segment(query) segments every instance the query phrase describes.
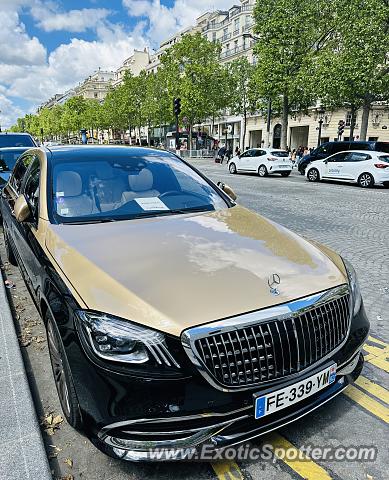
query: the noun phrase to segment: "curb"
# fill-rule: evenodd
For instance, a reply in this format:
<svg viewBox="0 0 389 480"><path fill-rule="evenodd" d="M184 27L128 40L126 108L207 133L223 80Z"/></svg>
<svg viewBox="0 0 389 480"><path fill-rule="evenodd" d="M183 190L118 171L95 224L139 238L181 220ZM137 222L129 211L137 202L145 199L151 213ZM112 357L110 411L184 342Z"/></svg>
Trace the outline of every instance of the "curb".
<svg viewBox="0 0 389 480"><path fill-rule="evenodd" d="M52 478L30 389L17 337L13 319L8 302L3 277L0 273L0 479L5 480L15 480L28 479L51 480Z"/></svg>

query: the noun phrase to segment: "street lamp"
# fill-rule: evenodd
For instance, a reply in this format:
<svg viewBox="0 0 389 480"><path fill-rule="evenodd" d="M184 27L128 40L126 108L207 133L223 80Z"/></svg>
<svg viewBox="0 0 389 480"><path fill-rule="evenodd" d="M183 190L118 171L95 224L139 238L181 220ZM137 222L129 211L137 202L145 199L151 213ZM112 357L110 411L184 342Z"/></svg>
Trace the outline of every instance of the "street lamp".
<svg viewBox="0 0 389 480"><path fill-rule="evenodd" d="M322 126L323 124L325 111L323 107L321 105L318 110L317 109L319 127L318 128L318 138L317 147L319 147L321 143L321 138Z"/></svg>

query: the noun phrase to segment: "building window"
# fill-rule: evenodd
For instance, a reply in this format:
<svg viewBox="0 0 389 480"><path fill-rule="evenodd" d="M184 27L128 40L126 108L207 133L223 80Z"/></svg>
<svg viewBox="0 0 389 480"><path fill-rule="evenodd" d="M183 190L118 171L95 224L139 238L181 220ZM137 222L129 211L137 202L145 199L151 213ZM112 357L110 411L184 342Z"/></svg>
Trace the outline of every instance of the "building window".
<svg viewBox="0 0 389 480"><path fill-rule="evenodd" d="M98 98L98 93L94 93L94 98Z"/></svg>
<svg viewBox="0 0 389 480"><path fill-rule="evenodd" d="M234 43L234 49L236 53L238 50L238 40L235 40Z"/></svg>
<svg viewBox="0 0 389 480"><path fill-rule="evenodd" d="M234 29L235 31L239 30L240 24L239 18L237 18L236 20L235 18L234 25Z"/></svg>
<svg viewBox="0 0 389 480"><path fill-rule="evenodd" d="M350 127L351 126L352 114L351 112L347 112L346 117L346 121L345 125L348 127ZM357 115L355 115L354 121L355 125L357 120Z"/></svg>
<svg viewBox="0 0 389 480"><path fill-rule="evenodd" d="M216 32L213 32L212 35L212 41L215 42L216 42Z"/></svg>

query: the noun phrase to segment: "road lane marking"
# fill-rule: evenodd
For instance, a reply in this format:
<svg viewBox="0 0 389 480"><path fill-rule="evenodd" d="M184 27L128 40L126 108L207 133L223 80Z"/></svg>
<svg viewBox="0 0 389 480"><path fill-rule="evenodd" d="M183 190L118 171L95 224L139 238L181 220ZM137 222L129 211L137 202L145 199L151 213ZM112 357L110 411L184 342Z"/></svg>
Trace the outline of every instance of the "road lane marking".
<svg viewBox="0 0 389 480"><path fill-rule="evenodd" d="M219 480L244 480L243 474L238 466L235 462L231 461L224 461L220 462L216 462L210 463L217 476Z"/></svg>
<svg viewBox="0 0 389 480"><path fill-rule="evenodd" d="M356 385L357 385L363 389L389 405L389 391L385 388L371 381L365 377L361 376L355 381Z"/></svg>
<svg viewBox="0 0 389 480"><path fill-rule="evenodd" d="M302 456L305 460L289 460L280 456L279 458L291 468L296 473L306 480L331 480L332 477L318 464L313 461L285 438L277 433L272 433L265 437L266 439L266 443L272 444L274 449L275 454L277 454L277 448L290 451L294 450L296 455L291 455L292 458L298 458Z"/></svg>
<svg viewBox="0 0 389 480"><path fill-rule="evenodd" d="M385 422L385 423L389 423L389 409L377 401L373 399L363 392L357 388L353 386L348 386L342 393L361 406L366 410Z"/></svg>
<svg viewBox="0 0 389 480"><path fill-rule="evenodd" d="M368 341L376 345L365 344L363 348L368 353L365 357L365 360L377 367L389 373L389 363L388 359L389 355L389 345L382 341L373 337L369 336Z"/></svg>
<svg viewBox="0 0 389 480"><path fill-rule="evenodd" d="M384 347L388 347L388 344L381 340L375 338L371 336L370 337L369 335L368 340L372 342L380 345Z"/></svg>

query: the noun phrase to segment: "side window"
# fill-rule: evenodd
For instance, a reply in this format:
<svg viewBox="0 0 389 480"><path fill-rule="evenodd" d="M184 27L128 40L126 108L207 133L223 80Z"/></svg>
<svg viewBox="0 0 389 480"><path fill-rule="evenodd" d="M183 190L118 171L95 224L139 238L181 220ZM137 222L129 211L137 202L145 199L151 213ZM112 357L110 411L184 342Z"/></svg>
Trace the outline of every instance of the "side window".
<svg viewBox="0 0 389 480"><path fill-rule="evenodd" d="M14 190L18 193L20 193L20 191L24 176L26 172L34 157L33 155L26 155L20 157L15 166L13 170L12 176L10 180L10 184Z"/></svg>
<svg viewBox="0 0 389 480"><path fill-rule="evenodd" d="M38 220L39 214L39 195L40 173L40 163L38 158L34 156L34 159L27 173L24 186L24 194L29 205L31 209L32 214L35 220Z"/></svg>
<svg viewBox="0 0 389 480"><path fill-rule="evenodd" d="M329 158L328 159L329 162L341 162L345 161L345 159L348 154L347 152L341 152Z"/></svg>
<svg viewBox="0 0 389 480"><path fill-rule="evenodd" d="M371 159L371 156L368 154L353 152L348 155L347 160L349 162L356 162L365 161Z"/></svg>
<svg viewBox="0 0 389 480"><path fill-rule="evenodd" d="M245 158L250 156L250 152L248 151L245 152L241 154L241 158Z"/></svg>
<svg viewBox="0 0 389 480"><path fill-rule="evenodd" d="M370 145L367 143L358 143L358 146L356 147L354 147L354 149L363 150L370 150ZM351 147L352 149L352 144Z"/></svg>
<svg viewBox="0 0 389 480"><path fill-rule="evenodd" d="M336 153L345 151L350 149L350 144L346 142L334 142L332 145L332 153L334 154Z"/></svg>

